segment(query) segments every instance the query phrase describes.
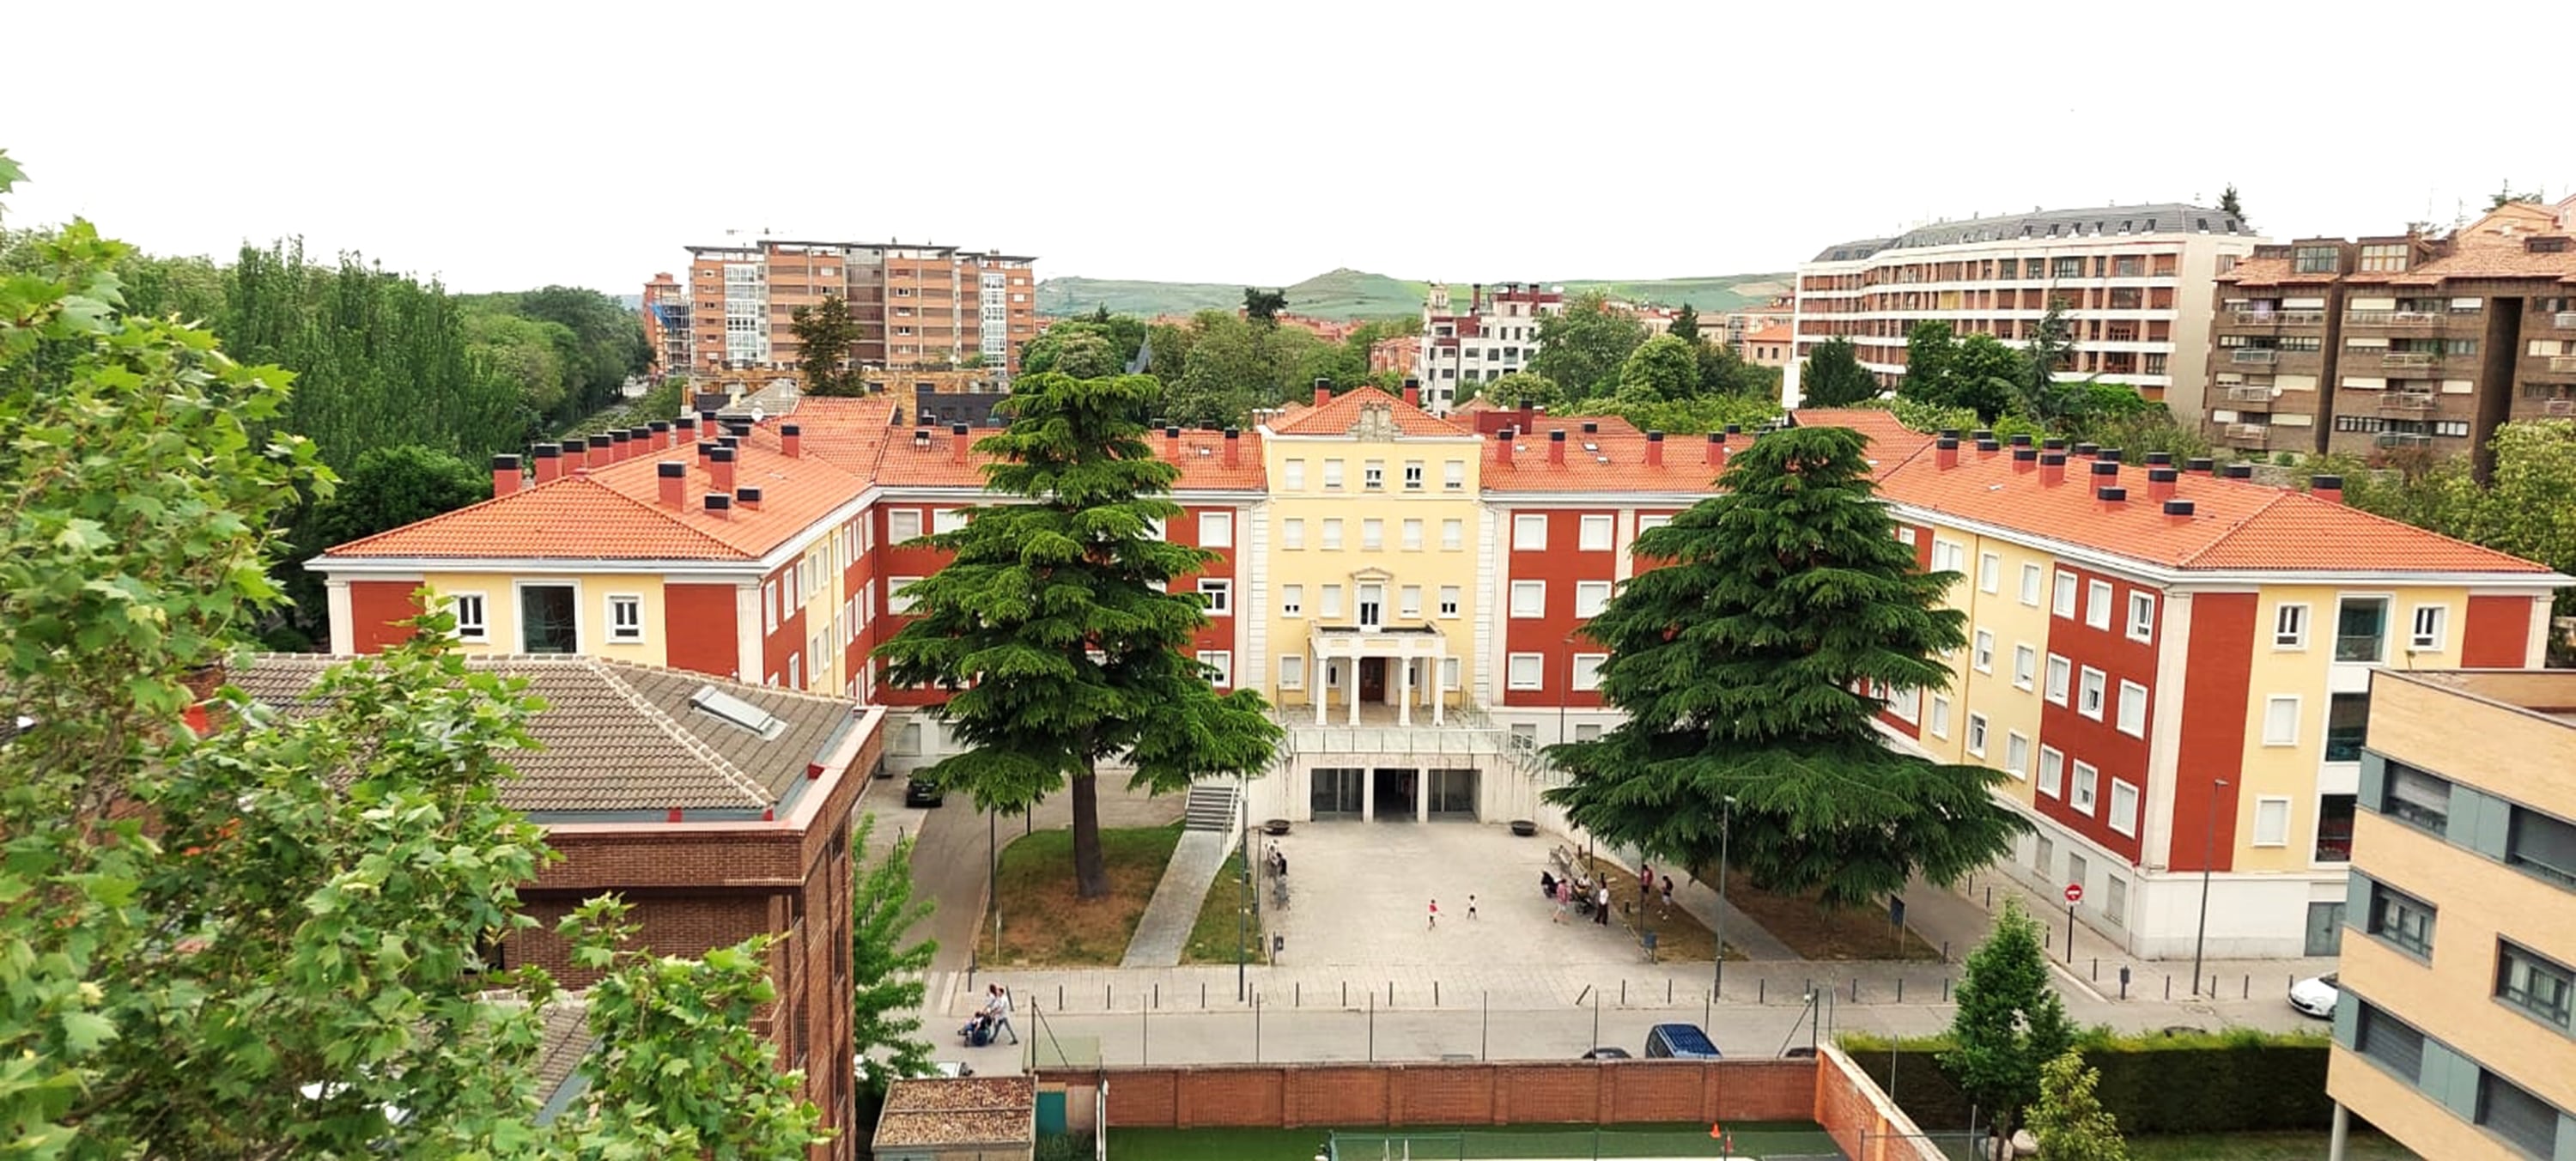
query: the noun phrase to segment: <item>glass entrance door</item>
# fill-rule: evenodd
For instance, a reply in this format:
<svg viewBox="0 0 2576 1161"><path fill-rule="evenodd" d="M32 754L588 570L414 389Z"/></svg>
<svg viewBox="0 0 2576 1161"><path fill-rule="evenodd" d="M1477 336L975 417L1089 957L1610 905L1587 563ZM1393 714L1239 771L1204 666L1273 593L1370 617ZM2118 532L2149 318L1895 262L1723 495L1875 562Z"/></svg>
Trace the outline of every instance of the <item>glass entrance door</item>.
<svg viewBox="0 0 2576 1161"><path fill-rule="evenodd" d="M1311 773L1310 805L1312 817L1318 820L1336 818L1359 818L1363 812L1364 770L1356 768L1316 768Z"/></svg>

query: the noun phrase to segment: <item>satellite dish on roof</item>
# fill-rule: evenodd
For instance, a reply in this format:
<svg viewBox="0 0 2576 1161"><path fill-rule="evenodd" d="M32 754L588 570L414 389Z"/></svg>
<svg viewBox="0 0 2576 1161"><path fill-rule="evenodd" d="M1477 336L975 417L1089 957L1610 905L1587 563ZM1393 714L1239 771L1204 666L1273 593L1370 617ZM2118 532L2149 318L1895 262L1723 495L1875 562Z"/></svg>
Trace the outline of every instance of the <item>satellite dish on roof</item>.
<svg viewBox="0 0 2576 1161"><path fill-rule="evenodd" d="M752 422L755 424L761 423L764 418L764 409L756 404L751 411Z"/></svg>

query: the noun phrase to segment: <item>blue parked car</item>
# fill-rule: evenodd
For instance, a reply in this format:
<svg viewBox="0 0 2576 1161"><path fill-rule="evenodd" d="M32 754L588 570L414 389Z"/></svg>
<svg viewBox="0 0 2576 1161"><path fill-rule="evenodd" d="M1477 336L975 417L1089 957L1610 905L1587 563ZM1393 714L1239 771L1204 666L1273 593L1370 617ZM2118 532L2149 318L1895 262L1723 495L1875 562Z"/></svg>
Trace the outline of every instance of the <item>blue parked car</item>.
<svg viewBox="0 0 2576 1161"><path fill-rule="evenodd" d="M1720 1052L1704 1031L1697 1026L1685 1023L1658 1024L1651 1028L1644 1045L1644 1055L1648 1058L1715 1059L1720 1058Z"/></svg>

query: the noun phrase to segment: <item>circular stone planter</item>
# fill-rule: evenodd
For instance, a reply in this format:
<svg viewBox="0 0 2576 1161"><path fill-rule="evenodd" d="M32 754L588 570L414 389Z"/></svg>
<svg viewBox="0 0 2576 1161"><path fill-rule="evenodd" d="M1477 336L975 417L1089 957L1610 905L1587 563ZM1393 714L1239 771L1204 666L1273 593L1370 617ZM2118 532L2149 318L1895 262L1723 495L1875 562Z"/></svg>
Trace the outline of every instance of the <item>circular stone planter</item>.
<svg viewBox="0 0 2576 1161"><path fill-rule="evenodd" d="M1530 820L1512 820L1509 825L1512 834L1518 837L1533 837L1537 832L1536 824Z"/></svg>
<svg viewBox="0 0 2576 1161"><path fill-rule="evenodd" d="M1263 825L1263 829L1266 834L1273 836L1280 836L1288 834L1291 828L1291 820L1274 818L1266 821Z"/></svg>

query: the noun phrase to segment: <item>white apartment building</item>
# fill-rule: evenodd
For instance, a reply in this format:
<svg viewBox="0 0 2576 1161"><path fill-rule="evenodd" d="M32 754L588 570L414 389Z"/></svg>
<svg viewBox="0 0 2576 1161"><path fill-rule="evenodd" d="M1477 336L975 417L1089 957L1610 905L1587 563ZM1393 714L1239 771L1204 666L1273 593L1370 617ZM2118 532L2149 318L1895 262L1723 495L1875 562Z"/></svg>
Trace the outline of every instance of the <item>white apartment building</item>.
<svg viewBox="0 0 2576 1161"><path fill-rule="evenodd" d="M1937 223L1893 237L1857 240L1828 247L1799 268L1793 321L1796 357L1785 371L1786 400L1796 406L1803 360L1817 345L1839 336L1855 343L1860 361L1890 387L1903 375L1905 333L1918 320L1946 320L1959 335L1988 334L2013 345L2026 341L2053 301L2062 303L2074 342L2071 361L2060 374L2134 386L2148 399L2165 401L2182 423L2198 422L2202 414L2214 279L2263 242L2245 223L2214 208L2169 203L2065 210Z"/></svg>
<svg viewBox="0 0 2576 1161"><path fill-rule="evenodd" d="M1456 312L1446 284L1435 284L1428 294L1413 375L1421 384L1421 407L1434 414L1445 414L1453 407L1463 386L1489 381L1525 368L1538 350L1538 321L1562 312L1565 300L1562 287L1544 288L1536 284L1504 283L1489 291L1483 284L1473 285L1467 311Z"/></svg>

